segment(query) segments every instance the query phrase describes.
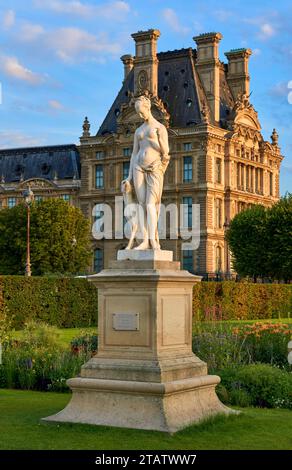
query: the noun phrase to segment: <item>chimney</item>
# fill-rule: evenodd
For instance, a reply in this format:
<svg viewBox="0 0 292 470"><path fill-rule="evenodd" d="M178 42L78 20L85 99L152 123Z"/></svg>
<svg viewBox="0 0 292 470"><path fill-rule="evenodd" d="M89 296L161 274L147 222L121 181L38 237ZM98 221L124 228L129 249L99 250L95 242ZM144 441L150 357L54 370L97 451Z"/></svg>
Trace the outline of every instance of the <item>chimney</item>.
<svg viewBox="0 0 292 470"><path fill-rule="evenodd" d="M132 34L132 36L136 44L136 49L134 61L134 94L139 95L147 90L155 96L157 96L158 90L158 70L157 47L157 40L160 35L160 31L158 30L151 29L147 31L142 31Z"/></svg>
<svg viewBox="0 0 292 470"><path fill-rule="evenodd" d="M239 93L243 93L248 96L250 93L250 77L248 71L248 62L249 58L252 53L251 49L241 48L243 49L234 49L230 51L225 53L228 60L228 69L227 80L232 92L234 99L237 99Z"/></svg>
<svg viewBox="0 0 292 470"><path fill-rule="evenodd" d="M126 54L128 55L124 55L119 59L121 59L124 65L124 81L125 81L128 75L132 69L134 65L134 59L132 55Z"/></svg>
<svg viewBox="0 0 292 470"><path fill-rule="evenodd" d="M213 32L202 34L193 38L197 45L197 55L196 68L204 88L208 102L214 121L218 122L220 119L220 63L218 52L218 45L223 36L220 33Z"/></svg>

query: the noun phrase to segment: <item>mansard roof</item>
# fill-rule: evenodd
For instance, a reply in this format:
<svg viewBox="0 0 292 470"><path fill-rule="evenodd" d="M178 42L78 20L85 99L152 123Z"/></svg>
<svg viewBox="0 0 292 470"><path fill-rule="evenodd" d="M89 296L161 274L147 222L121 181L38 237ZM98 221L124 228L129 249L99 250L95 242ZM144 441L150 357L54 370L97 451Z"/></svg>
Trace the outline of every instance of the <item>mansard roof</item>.
<svg viewBox="0 0 292 470"><path fill-rule="evenodd" d="M194 126L202 122L201 109L200 104L206 103L206 97L199 78L194 66L196 59L196 49L188 48L177 50L157 53L159 62L158 69L158 97L163 101L166 108L170 115L170 127L185 127ZM132 69L125 80L115 100L98 131L96 135L104 135L108 133L115 133L117 130L117 119L122 105L128 103L130 99L129 94L134 92L134 70ZM222 125L234 105L234 101L226 79L224 68L222 67L220 74L220 121Z"/></svg>
<svg viewBox="0 0 292 470"><path fill-rule="evenodd" d="M80 159L78 149L73 143L69 145L62 145L38 147L21 148L0 150L0 178L7 182L17 182L34 178L43 178L48 180L52 180L57 177L59 179L80 179Z"/></svg>

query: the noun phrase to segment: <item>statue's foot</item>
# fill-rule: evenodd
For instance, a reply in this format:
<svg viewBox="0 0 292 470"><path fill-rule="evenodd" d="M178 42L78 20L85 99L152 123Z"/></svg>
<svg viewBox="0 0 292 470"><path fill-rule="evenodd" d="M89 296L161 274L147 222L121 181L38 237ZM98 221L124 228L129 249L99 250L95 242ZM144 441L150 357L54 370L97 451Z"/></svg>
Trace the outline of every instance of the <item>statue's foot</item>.
<svg viewBox="0 0 292 470"><path fill-rule="evenodd" d="M150 243L153 250L160 250L161 248L159 242L156 240L150 240Z"/></svg>
<svg viewBox="0 0 292 470"><path fill-rule="evenodd" d="M149 249L149 244L148 240L144 240L141 244L134 248L134 250L144 250Z"/></svg>

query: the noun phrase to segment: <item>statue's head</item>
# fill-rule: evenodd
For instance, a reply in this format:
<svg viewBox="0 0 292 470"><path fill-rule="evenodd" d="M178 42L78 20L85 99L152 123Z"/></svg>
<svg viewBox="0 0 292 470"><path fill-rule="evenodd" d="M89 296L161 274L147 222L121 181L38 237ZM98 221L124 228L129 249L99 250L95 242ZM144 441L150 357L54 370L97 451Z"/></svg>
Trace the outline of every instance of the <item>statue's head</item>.
<svg viewBox="0 0 292 470"><path fill-rule="evenodd" d="M138 97L135 102L135 109L137 113L141 118L145 120L149 118L149 116L151 113L151 102L149 98L147 96L143 95L139 97Z"/></svg>

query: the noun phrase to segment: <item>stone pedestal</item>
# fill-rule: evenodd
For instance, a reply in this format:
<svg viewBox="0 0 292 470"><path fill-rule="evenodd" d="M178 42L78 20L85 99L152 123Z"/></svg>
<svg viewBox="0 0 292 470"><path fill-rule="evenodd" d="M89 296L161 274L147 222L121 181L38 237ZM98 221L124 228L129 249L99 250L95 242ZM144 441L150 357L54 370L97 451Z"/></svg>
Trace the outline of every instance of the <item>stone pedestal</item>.
<svg viewBox="0 0 292 470"><path fill-rule="evenodd" d="M215 387L220 381L220 377L207 375L207 365L192 353L192 296L193 286L200 278L180 269L180 263L172 261L172 253L148 250L140 251L127 250L118 254L119 261L112 261L110 268L88 278L99 290L99 339L98 354L82 367L81 376L67 381L73 393L71 401L63 411L44 420L48 421L84 423L173 432L212 415L232 412L219 401L215 392Z"/></svg>

